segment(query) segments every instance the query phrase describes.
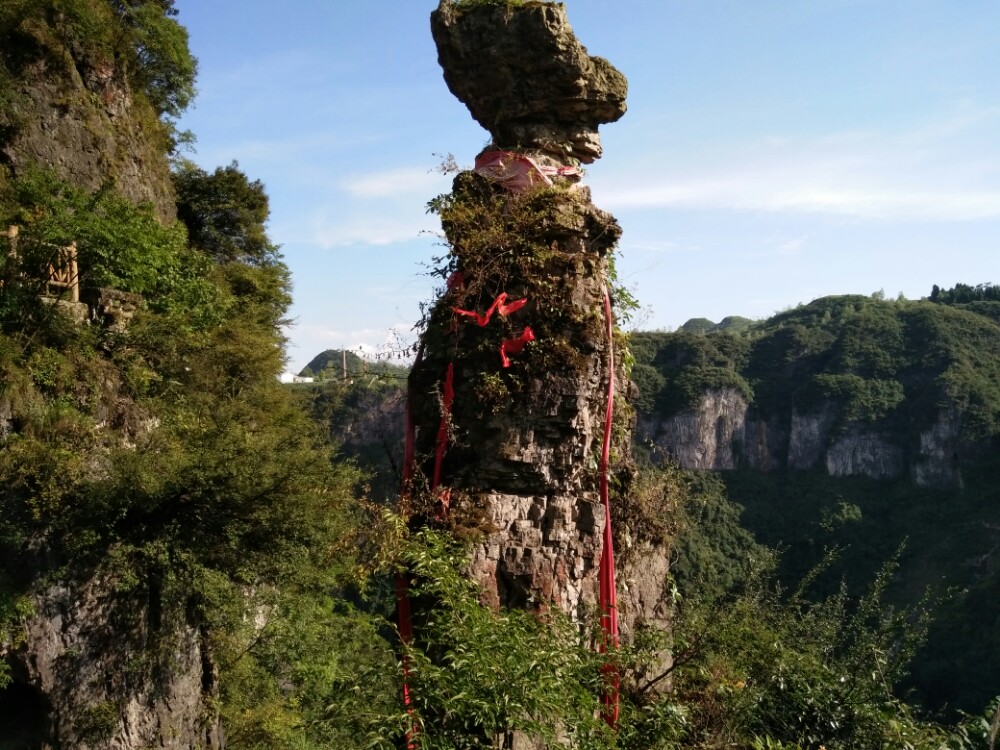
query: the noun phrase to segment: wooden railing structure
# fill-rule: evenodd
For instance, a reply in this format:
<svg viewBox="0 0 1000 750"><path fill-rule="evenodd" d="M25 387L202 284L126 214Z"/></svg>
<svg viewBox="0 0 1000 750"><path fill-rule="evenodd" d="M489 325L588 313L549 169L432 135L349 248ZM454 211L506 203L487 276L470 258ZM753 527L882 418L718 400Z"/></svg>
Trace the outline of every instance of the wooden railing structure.
<svg viewBox="0 0 1000 750"><path fill-rule="evenodd" d="M76 243L74 242L67 246L59 246L48 243L41 243L41 246L50 251L41 274L41 296L58 299L65 299L73 303L80 303L79 272ZM18 251L19 237L19 228L15 225L10 225L7 230L8 252L8 264L15 269L21 257ZM0 279L0 288L5 282Z"/></svg>

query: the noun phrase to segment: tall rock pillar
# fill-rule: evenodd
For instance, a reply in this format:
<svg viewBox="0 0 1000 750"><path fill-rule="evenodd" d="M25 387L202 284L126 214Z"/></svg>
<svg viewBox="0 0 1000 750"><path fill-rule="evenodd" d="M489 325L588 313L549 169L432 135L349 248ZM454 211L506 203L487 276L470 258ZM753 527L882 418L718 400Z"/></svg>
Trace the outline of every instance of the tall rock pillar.
<svg viewBox="0 0 1000 750"><path fill-rule="evenodd" d="M475 5L443 0L432 16L432 29L447 84L494 140L476 159L476 169L456 176L453 192L434 201L451 249L440 271L448 286L429 311L411 386L417 472L411 497L417 514L475 539L470 569L494 605L535 608L556 606L578 619L597 607L605 514L599 494L609 379L617 381L617 393L626 392L621 361L625 340L610 331L604 296L609 292L609 257L621 233L614 217L592 205L589 189L580 185L580 167L602 155L597 128L624 115L627 84L623 75L604 59L590 56L574 36L561 3ZM612 493L630 482L630 409L619 395L611 450Z"/></svg>

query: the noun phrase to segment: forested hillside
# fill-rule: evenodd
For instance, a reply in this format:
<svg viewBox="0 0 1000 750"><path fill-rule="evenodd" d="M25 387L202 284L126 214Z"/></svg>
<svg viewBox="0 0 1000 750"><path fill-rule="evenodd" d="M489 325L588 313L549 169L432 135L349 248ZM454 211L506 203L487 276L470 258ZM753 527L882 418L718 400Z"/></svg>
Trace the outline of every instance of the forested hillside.
<svg viewBox="0 0 1000 750"><path fill-rule="evenodd" d="M741 523L763 544L784 549L781 565L785 585L793 585L817 565L828 566L816 583L828 594L845 581L851 591L861 587L898 551L900 567L888 589L890 600L912 604L932 591L936 619L908 683L933 708L973 710L997 692L1000 647L993 624L998 616L1000 499L995 482L1000 473L1000 333L995 287L960 285L950 290L934 289L929 299L915 301L849 296L824 298L759 322L737 334L704 324L672 333L640 333L633 336L641 423L659 451L694 464L712 454L730 499L744 507ZM739 407L728 411L717 409L719 394L729 393ZM891 456L893 471L882 471L867 457ZM836 450L846 444L854 453L838 464ZM718 441L732 441L728 455Z"/></svg>
<svg viewBox="0 0 1000 750"><path fill-rule="evenodd" d="M849 296L823 298L744 328L718 327L694 331L687 325L675 333L642 333L632 337L636 361L634 378L641 391L639 407L643 413L670 416L697 406L702 395L711 390L733 389L743 396L762 420L788 419L793 410L806 414L831 403L837 407L839 427L854 422L876 425L911 437L934 424L941 410L954 408L960 413L963 439L970 442L1000 434L1000 329L997 302L985 299L952 304Z"/></svg>
<svg viewBox="0 0 1000 750"><path fill-rule="evenodd" d="M285 356L279 325L289 302L288 272L263 228L268 214L266 193L234 165L209 172L168 158L179 136L171 123L192 97L196 66L169 0L110 2L103 0L5 2L0 10L0 97L0 225L12 226L0 254L0 689L0 747L198 747L251 746L262 722L278 737L286 700L270 667L247 649L290 649L284 626L297 600L295 620L303 629L351 559L328 554L352 525L355 469L330 460L331 451L293 396L276 383Z"/></svg>

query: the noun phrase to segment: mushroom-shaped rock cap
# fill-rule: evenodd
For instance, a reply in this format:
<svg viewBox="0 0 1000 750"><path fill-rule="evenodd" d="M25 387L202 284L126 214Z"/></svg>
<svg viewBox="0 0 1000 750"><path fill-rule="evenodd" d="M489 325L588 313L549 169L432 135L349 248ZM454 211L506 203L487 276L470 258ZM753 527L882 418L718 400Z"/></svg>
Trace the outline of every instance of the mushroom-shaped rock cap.
<svg viewBox="0 0 1000 750"><path fill-rule="evenodd" d="M497 147L541 150L567 161L572 157L589 164L602 155L597 125L617 121L626 110L627 79L604 58L590 56L576 38L569 23L564 4L531 0L443 0L431 16L431 25L446 83L453 94L467 106L475 120L491 133Z"/></svg>

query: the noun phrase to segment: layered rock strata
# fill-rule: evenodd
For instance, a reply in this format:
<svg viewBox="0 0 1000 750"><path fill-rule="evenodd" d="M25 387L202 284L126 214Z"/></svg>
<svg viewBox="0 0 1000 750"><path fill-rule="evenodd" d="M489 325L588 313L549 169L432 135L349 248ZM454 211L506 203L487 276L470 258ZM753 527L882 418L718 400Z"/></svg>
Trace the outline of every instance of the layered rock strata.
<svg viewBox="0 0 1000 750"><path fill-rule="evenodd" d="M187 624L159 622L169 614L153 591L145 602L125 602L111 581L65 581L34 592L29 597L31 611L15 640L0 644L0 657L7 662L13 682L0 695L1 748L114 748L124 750L157 746L177 750L213 750L225 746L216 713L211 707L217 702L217 678L205 634Z"/></svg>
<svg viewBox="0 0 1000 750"><path fill-rule="evenodd" d="M821 470L834 477L863 476L875 479L893 479L906 476L917 486L962 485L960 461L988 451L988 441L966 439L961 431L961 416L955 408L940 410L935 421L914 438L876 423L851 421L843 417L841 408L833 401L809 412L793 409L786 419L762 417L737 389L723 388L704 392L697 406L664 418L654 414L640 418L637 431L640 440L654 443L681 466L690 469L722 471L743 468L771 471L787 468L800 471Z"/></svg>

